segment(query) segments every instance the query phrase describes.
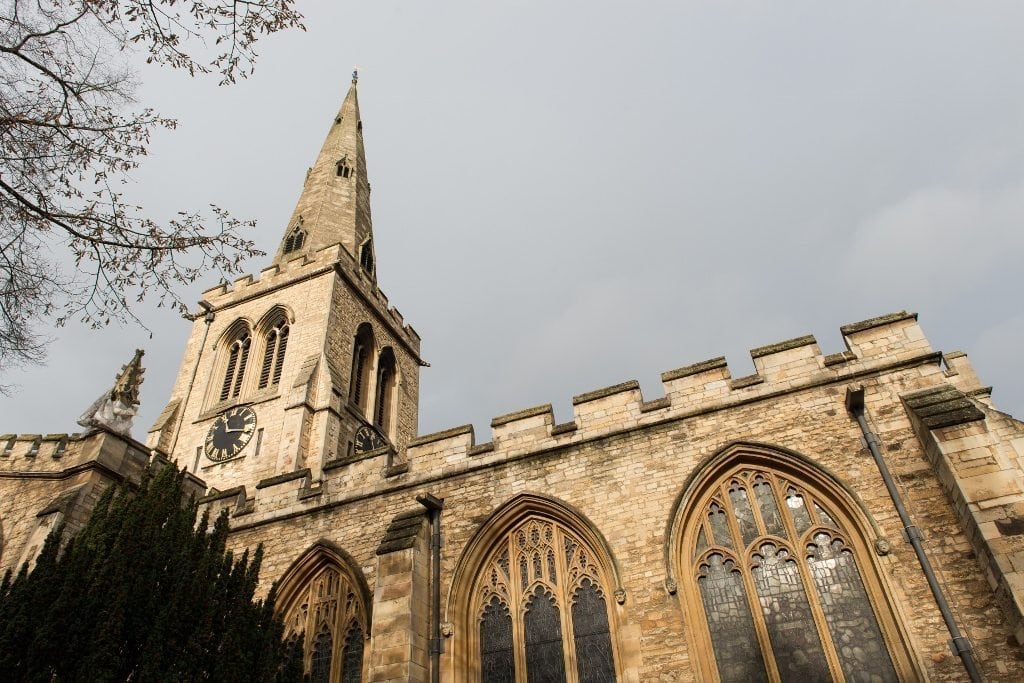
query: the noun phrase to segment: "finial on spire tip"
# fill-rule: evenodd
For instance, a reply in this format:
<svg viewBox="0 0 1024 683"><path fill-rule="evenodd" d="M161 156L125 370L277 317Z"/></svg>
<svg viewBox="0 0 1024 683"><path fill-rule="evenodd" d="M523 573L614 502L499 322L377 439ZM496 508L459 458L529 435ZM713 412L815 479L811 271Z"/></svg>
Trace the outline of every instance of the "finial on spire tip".
<svg viewBox="0 0 1024 683"><path fill-rule="evenodd" d="M356 85L358 80L358 70L354 69L352 73L352 81L351 81L353 85Z"/></svg>

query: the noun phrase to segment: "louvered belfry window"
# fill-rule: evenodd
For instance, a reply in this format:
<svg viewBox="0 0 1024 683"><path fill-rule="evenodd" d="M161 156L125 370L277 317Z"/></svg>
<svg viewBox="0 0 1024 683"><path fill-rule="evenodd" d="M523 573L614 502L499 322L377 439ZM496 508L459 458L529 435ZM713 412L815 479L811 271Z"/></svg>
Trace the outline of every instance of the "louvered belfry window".
<svg viewBox="0 0 1024 683"><path fill-rule="evenodd" d="M263 390L269 386L277 386L280 382L289 334L289 325L285 320L281 320L269 330L265 338L265 347L258 388Z"/></svg>
<svg viewBox="0 0 1024 683"><path fill-rule="evenodd" d="M219 399L223 401L233 398L237 398L240 394L251 342L250 335L246 332L230 344L228 351L228 358Z"/></svg>
<svg viewBox="0 0 1024 683"><path fill-rule="evenodd" d="M518 524L496 547L477 582L480 678L484 683L541 682L603 683L616 681L610 626L608 595L596 554L579 536L555 521L539 516L530 516Z"/></svg>
<svg viewBox="0 0 1024 683"><path fill-rule="evenodd" d="M389 347L382 350L378 362L377 379L375 397L374 424L385 434L389 433L393 409L396 368L395 357L392 349Z"/></svg>
<svg viewBox="0 0 1024 683"><path fill-rule="evenodd" d="M722 682L847 680L851 681L896 682L898 678L851 546L854 540L830 510L829 504L796 482L777 473L750 468L736 471L714 488L704 502L690 559L719 678Z"/></svg>
<svg viewBox="0 0 1024 683"><path fill-rule="evenodd" d="M303 636L305 649L304 662L311 682L327 683L334 681L345 683L359 683L362 679L365 629L359 619L360 607L356 590L342 573L332 566L326 566L314 576L296 604L284 618L286 641Z"/></svg>
<svg viewBox="0 0 1024 683"><path fill-rule="evenodd" d="M374 348L374 342L372 330L368 323L363 323L358 328L354 341L352 365L350 380L349 398L351 403L362 411L365 416L370 417L369 408L366 404L367 402L369 386L372 378L371 374L371 353Z"/></svg>

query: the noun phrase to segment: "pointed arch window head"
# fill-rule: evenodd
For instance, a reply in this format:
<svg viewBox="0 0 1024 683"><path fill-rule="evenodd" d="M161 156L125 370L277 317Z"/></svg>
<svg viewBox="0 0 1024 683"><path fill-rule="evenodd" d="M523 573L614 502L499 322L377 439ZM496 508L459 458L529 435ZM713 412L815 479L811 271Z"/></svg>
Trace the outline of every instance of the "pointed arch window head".
<svg viewBox="0 0 1024 683"><path fill-rule="evenodd" d="M284 360L289 337L290 327L286 319L282 318L268 330L264 339L264 353L258 386L260 390L280 384Z"/></svg>
<svg viewBox="0 0 1024 683"><path fill-rule="evenodd" d="M740 467L706 491L685 535L692 541L684 553L695 600L689 601L705 625L706 646L697 650L713 654L713 665L721 681L828 680L899 681L897 671L853 548L860 539L838 523L830 502L785 474L756 467Z"/></svg>
<svg viewBox="0 0 1024 683"><path fill-rule="evenodd" d="M371 377L371 370L375 348L374 339L372 329L368 323L363 323L358 327L354 341L349 393L350 402L366 416L370 416L368 403Z"/></svg>
<svg viewBox="0 0 1024 683"><path fill-rule="evenodd" d="M530 515L515 525L495 546L476 579L472 612L476 620L476 645L473 660L479 662L480 681L521 681L614 682L616 678L605 571L598 562L599 555L579 535L556 521L537 515Z"/></svg>
<svg viewBox="0 0 1024 683"><path fill-rule="evenodd" d="M302 248L305 242L306 237L306 233L302 226L302 219L300 218L296 224L286 237L284 242L283 253L286 254L296 251Z"/></svg>
<svg viewBox="0 0 1024 683"><path fill-rule="evenodd" d="M285 641L295 643L302 636L304 646L303 659L309 681L323 683L338 681L345 683L357 683L362 682L365 627L363 621L365 612L359 591L350 578L338 567L328 563L320 563L319 567L301 588L287 600L285 618Z"/></svg>
<svg viewBox="0 0 1024 683"><path fill-rule="evenodd" d="M220 402L239 397L246 368L251 342L251 337L247 329L238 333L228 346L227 353L227 362L219 396Z"/></svg>

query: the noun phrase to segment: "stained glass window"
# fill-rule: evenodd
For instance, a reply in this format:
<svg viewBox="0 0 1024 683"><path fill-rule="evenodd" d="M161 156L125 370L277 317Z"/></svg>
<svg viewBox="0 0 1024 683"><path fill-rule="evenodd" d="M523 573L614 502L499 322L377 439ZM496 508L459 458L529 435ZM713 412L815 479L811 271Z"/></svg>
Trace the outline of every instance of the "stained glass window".
<svg viewBox="0 0 1024 683"><path fill-rule="evenodd" d="M528 599L524 621L527 679L528 683L565 683L565 667L560 614L553 595L545 591L544 586L537 586L533 593Z"/></svg>
<svg viewBox="0 0 1024 683"><path fill-rule="evenodd" d="M297 639L303 635L305 649L304 658L310 681L327 683L339 680L343 683L360 683L362 676L365 632L361 619L362 609L354 588L346 575L335 566L325 566L315 573L301 592L298 600L290 601L293 605L285 614L285 639Z"/></svg>
<svg viewBox="0 0 1024 683"><path fill-rule="evenodd" d="M719 677L724 683L775 680L808 682L837 680L895 682L898 678L845 530L816 495L770 471L741 470L710 491L701 509L701 522L688 555L694 558L693 570Z"/></svg>
<svg viewBox="0 0 1024 683"><path fill-rule="evenodd" d="M515 679L512 630L512 620L508 607L495 595L484 609L480 625L481 659L481 678L484 683L512 683Z"/></svg>
<svg viewBox="0 0 1024 683"><path fill-rule="evenodd" d="M590 579L584 579L574 594L572 608L572 622L574 627L577 668L580 683L603 683L615 680L607 610L604 598Z"/></svg>
<svg viewBox="0 0 1024 683"><path fill-rule="evenodd" d="M326 625L323 624L321 632L317 634L313 642L313 646L310 667L310 674L309 678L311 683L329 683L332 652L332 636L330 631Z"/></svg>
<svg viewBox="0 0 1024 683"><path fill-rule="evenodd" d="M552 520L531 516L517 524L496 546L477 582L478 607L480 680L486 683L614 683L616 676L609 608L602 570L594 561L599 556L579 536Z"/></svg>
<svg viewBox="0 0 1024 683"><path fill-rule="evenodd" d="M360 683L362 676L363 647L364 635L358 622L353 622L346 637L344 644L342 662L341 683Z"/></svg>

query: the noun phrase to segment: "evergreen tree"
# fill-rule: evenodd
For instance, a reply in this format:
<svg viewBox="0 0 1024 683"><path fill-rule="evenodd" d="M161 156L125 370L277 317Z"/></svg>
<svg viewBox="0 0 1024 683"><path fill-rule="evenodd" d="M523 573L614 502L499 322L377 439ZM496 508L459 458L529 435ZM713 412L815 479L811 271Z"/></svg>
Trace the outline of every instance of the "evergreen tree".
<svg viewBox="0 0 1024 683"><path fill-rule="evenodd" d="M99 500L87 526L61 550L61 529L53 530L30 573L26 564L13 579L9 571L0 584L0 668L6 681L293 681L302 679L301 647L282 643L282 623L274 614L274 590L262 601L253 601L263 549L236 559L224 547L229 529L225 512L211 526L205 514L198 522L195 503L182 504L184 472L167 466L158 472L147 472L137 493L109 488Z"/></svg>

